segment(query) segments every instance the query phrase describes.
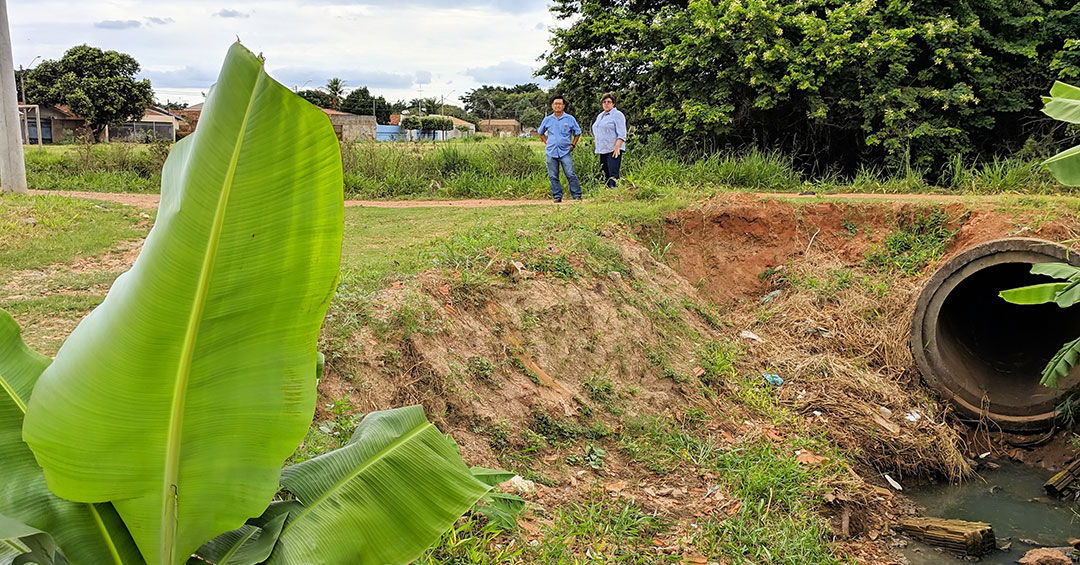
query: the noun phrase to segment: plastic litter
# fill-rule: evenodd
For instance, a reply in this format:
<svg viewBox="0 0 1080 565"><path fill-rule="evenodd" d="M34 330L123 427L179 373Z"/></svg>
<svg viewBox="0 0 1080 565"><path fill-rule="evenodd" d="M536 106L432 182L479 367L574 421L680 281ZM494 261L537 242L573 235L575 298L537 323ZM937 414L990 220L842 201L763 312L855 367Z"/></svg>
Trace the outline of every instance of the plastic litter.
<svg viewBox="0 0 1080 565"><path fill-rule="evenodd" d="M901 485L887 474L885 474L884 477L889 484L895 489L902 492L903 489Z"/></svg>
<svg viewBox="0 0 1080 565"><path fill-rule="evenodd" d="M765 304L778 297L779 297L782 292L782 289L778 289L768 293L761 301L760 304Z"/></svg>
<svg viewBox="0 0 1080 565"><path fill-rule="evenodd" d="M778 387L782 385L784 381L779 375L775 374L767 373L763 373L762 375L765 380L771 384Z"/></svg>
<svg viewBox="0 0 1080 565"><path fill-rule="evenodd" d="M764 340L753 332L746 330L744 330L739 333L739 337L753 341L760 342L764 342Z"/></svg>
<svg viewBox="0 0 1080 565"><path fill-rule="evenodd" d="M910 422L916 422L920 420L922 416L919 410L912 410L905 414L904 418Z"/></svg>

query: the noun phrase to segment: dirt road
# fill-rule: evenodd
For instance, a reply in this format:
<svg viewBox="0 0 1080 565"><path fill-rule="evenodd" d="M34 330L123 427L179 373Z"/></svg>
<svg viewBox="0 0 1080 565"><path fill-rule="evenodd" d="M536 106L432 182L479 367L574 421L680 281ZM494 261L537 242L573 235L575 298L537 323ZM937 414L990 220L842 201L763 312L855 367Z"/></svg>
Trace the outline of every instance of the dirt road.
<svg viewBox="0 0 1080 565"><path fill-rule="evenodd" d="M505 206L540 205L552 205L551 200L506 200L484 199L472 199L468 200L421 200L399 201L345 200L345 207L409 208L420 207L452 207L467 208ZM160 200L160 194L106 193L75 191L29 190L30 194L37 195L56 195L106 201L146 208L156 208Z"/></svg>
<svg viewBox="0 0 1080 565"><path fill-rule="evenodd" d="M487 199L464 199L462 200L345 200L345 207L403 208L444 207L472 208L506 206L552 205L551 200L509 200ZM812 199L820 197L844 199L904 201L939 202L992 200L998 195L978 196L922 194L877 194L847 193L812 195L805 195L793 193L758 193L758 197L767 198L798 199ZM39 195L48 194L113 202L145 208L156 208L160 200L159 194L107 193L75 191L29 190L30 194Z"/></svg>

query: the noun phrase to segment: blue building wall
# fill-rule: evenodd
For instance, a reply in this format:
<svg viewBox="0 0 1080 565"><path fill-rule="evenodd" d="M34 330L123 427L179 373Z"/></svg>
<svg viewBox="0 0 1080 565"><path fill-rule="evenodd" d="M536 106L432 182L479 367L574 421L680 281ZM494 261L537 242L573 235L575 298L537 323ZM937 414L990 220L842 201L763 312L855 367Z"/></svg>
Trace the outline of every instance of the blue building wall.
<svg viewBox="0 0 1080 565"><path fill-rule="evenodd" d="M376 125L376 141L394 141L407 139L407 133L398 125Z"/></svg>

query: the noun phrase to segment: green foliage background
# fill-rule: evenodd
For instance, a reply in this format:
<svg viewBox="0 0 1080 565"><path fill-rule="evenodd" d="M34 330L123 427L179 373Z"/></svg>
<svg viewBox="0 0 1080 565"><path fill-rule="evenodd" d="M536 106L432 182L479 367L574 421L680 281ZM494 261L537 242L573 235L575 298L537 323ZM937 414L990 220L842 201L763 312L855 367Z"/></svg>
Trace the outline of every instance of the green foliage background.
<svg viewBox="0 0 1080 565"><path fill-rule="evenodd" d="M1056 131L1038 112L1039 99L1056 77L1071 78L1080 74L1080 5L1060 0L975 1L971 0L705 0L687 1L611 0L592 2L555 0L553 11L570 26L554 30L540 75L561 81L560 88L574 99L594 100L605 90L615 91L639 134L654 134L687 154L749 144L788 151L801 163L822 170L854 170L858 163L875 162L896 166L938 167L954 154L989 156L1016 151L1031 137Z"/></svg>
<svg viewBox="0 0 1080 565"><path fill-rule="evenodd" d="M140 65L131 55L83 45L70 48L58 61L46 60L24 75L27 102L44 105L67 105L73 113L84 118L97 138L106 126L140 118L153 100L153 93L149 79L136 80L135 75L140 71Z"/></svg>

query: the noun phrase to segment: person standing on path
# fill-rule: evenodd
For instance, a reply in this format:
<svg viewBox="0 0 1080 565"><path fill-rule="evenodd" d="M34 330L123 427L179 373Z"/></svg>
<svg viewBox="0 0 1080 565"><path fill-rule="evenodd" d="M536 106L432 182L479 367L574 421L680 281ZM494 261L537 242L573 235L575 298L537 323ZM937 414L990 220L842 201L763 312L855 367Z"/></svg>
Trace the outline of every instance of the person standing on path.
<svg viewBox="0 0 1080 565"><path fill-rule="evenodd" d="M540 139L544 142L548 174L552 197L555 203L562 202L563 190L559 175L560 164L567 179L571 197L575 200L581 200L582 193L578 178L574 172L571 153L583 131L574 117L565 112L565 99L561 96L554 96L551 102L553 114L546 116L538 129Z"/></svg>
<svg viewBox="0 0 1080 565"><path fill-rule="evenodd" d="M627 132L626 127L626 120L624 114L615 107L615 96L611 93L605 93L601 100L602 110L596 118L592 126L595 146L595 153L599 154L606 185L610 188L615 186L620 176L621 154L624 149Z"/></svg>

